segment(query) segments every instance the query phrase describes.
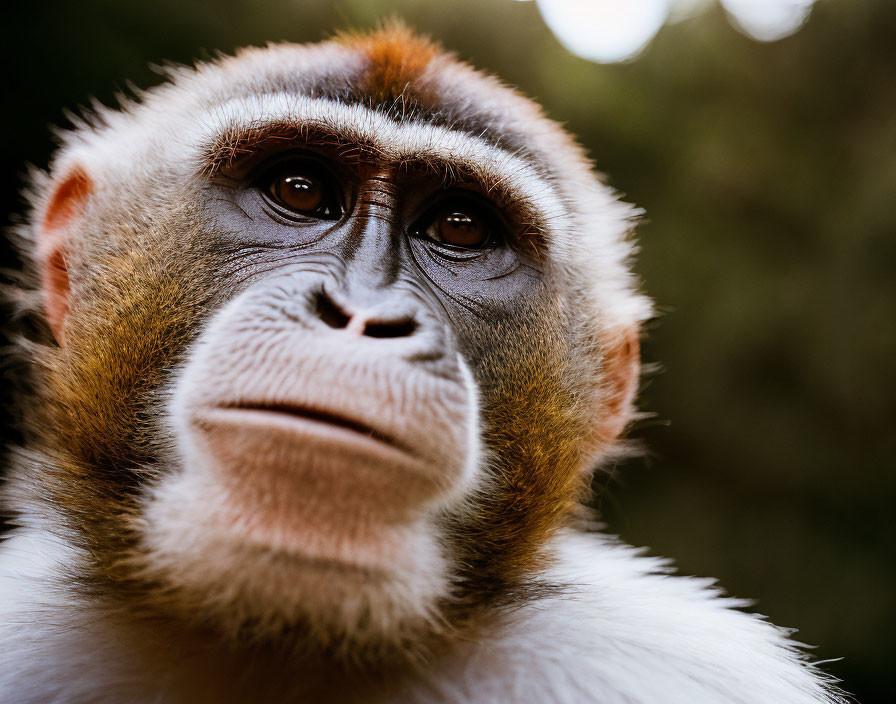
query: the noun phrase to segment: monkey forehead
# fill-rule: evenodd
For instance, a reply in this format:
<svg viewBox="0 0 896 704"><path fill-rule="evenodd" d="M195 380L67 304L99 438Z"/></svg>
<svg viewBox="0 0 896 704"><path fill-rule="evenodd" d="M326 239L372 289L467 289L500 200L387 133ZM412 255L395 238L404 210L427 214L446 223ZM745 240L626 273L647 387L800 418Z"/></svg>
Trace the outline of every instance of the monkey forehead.
<svg viewBox="0 0 896 704"><path fill-rule="evenodd" d="M403 26L393 26L373 33L348 35L334 41L313 45L284 44L241 50L235 57L172 73L172 91L149 96L157 105L150 119L158 122L165 113L174 119L172 147L181 144L191 147L189 158L197 169L209 173L239 154L248 152L268 134L289 135L299 144L312 129L350 145L362 145L384 159L399 163L420 162L446 173L470 176L488 193L528 206L526 216L562 227L564 218L575 215L576 209L566 193L562 171L579 168L577 190L586 182L595 189L601 188L577 144L560 128L545 118L536 104L440 50ZM565 157L561 162L555 158L560 148Z"/></svg>
<svg viewBox="0 0 896 704"><path fill-rule="evenodd" d="M543 128L555 128L556 136L570 148L577 148L568 135L544 117L539 106L490 76L477 70L400 24L392 23L382 29L364 33L343 33L334 41L313 45L282 44L241 50L235 57L225 59L215 66L227 75L232 89L243 93L284 91L332 99L342 103L359 103L400 120L413 120L442 125L477 136L543 165L545 160L533 128L539 122Z"/></svg>

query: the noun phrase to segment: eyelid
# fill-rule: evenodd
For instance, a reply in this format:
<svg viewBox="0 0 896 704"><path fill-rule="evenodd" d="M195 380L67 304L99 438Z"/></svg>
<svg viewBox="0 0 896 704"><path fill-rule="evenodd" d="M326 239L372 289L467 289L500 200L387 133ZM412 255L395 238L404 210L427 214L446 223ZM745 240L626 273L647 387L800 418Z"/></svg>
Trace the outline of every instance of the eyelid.
<svg viewBox="0 0 896 704"><path fill-rule="evenodd" d="M293 154L292 155L268 160L255 169L253 173L248 176L247 181L259 187L263 187L270 183L274 177L285 175L287 170L294 164L296 168L296 175L322 176L325 185L331 186L338 181L331 170L320 160L304 155Z"/></svg>
<svg viewBox="0 0 896 704"><path fill-rule="evenodd" d="M248 183L254 183L268 175L280 167L292 163L310 164L314 169L319 169L334 178L337 174L332 165L332 159L314 149L298 147L292 147L282 149L265 154L245 173L244 180Z"/></svg>

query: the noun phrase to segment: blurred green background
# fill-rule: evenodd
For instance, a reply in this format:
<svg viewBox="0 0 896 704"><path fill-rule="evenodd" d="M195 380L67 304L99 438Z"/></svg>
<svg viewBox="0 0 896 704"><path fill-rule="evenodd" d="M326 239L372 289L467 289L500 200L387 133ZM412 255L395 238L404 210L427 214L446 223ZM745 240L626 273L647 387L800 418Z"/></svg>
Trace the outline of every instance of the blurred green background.
<svg viewBox="0 0 896 704"><path fill-rule="evenodd" d="M599 65L575 57L563 49L543 23L534 3L508 0L459 0L429 3L399 0L141 2L89 0L78 2L5 3L2 12L4 77L2 203L7 222L22 210L18 192L26 162L45 167L53 145L48 125L65 123L64 110L87 104L92 96L107 104L131 82L144 88L160 81L150 65L166 61L187 62L270 40L314 41L339 28L369 26L394 13L479 66L497 73L545 105L549 114L579 135L610 183L648 213L638 232L642 247L637 268L661 312L645 340L644 359L662 367L647 377L641 406L655 415L633 431L648 449L647 457L627 461L599 480L599 506L610 529L629 541L674 558L684 573L715 576L730 593L756 598L759 610L780 625L799 627L799 639L816 645L815 658L843 658L827 665L864 704L892 701L896 639L896 523L894 519L896 432L896 7L892 0L819 0L807 24L796 35L770 45L753 41L734 31L718 8L664 28L641 56L627 64ZM16 262L4 244L3 262Z"/></svg>

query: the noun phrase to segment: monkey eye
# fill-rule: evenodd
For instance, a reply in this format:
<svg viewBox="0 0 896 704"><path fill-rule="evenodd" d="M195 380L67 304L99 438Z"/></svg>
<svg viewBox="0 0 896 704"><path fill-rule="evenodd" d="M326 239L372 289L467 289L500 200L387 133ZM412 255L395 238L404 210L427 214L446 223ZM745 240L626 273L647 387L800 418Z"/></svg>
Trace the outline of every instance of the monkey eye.
<svg viewBox="0 0 896 704"><path fill-rule="evenodd" d="M413 229L412 234L428 238L437 242L460 248L476 249L495 244L501 229L497 216L486 207L472 199L460 198L439 203L422 218Z"/></svg>
<svg viewBox="0 0 896 704"><path fill-rule="evenodd" d="M276 169L265 178L264 191L271 201L276 205L292 214L324 220L335 220L342 216L342 206L331 178L318 166L312 163L288 163Z"/></svg>

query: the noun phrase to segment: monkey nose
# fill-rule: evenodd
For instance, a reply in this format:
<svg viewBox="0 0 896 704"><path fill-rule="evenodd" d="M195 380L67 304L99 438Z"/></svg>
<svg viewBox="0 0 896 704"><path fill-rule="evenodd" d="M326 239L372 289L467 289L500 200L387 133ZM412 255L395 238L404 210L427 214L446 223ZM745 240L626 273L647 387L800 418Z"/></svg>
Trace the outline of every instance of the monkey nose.
<svg viewBox="0 0 896 704"><path fill-rule="evenodd" d="M347 311L322 290L316 294L314 303L317 317L330 328L344 330L353 335L375 338L397 338L410 337L419 327L414 316L403 313L391 314L376 310L369 310L353 312Z"/></svg>

